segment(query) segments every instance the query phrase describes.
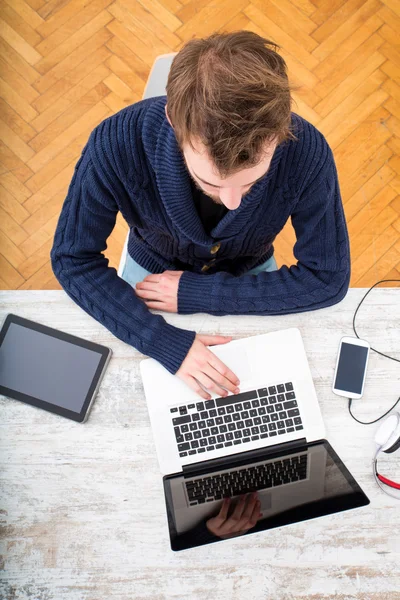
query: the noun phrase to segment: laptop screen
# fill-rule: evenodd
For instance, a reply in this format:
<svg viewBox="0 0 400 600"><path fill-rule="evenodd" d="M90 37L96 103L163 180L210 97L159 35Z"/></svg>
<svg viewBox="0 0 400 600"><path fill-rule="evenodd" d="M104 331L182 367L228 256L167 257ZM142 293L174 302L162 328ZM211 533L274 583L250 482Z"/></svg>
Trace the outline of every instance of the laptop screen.
<svg viewBox="0 0 400 600"><path fill-rule="evenodd" d="M164 485L171 546L172 550L182 550L243 535L247 535L370 504L369 500L328 442L324 441L304 445L284 454L268 450L250 463L244 458L230 467L228 461L221 467L212 471L173 475L164 477ZM261 503L257 524L250 529L236 532L228 522L242 496L255 490ZM230 505L225 522L228 533L224 533L224 527L217 528L214 517L220 514L223 498L230 497ZM248 504L251 497L247 496L244 506Z"/></svg>

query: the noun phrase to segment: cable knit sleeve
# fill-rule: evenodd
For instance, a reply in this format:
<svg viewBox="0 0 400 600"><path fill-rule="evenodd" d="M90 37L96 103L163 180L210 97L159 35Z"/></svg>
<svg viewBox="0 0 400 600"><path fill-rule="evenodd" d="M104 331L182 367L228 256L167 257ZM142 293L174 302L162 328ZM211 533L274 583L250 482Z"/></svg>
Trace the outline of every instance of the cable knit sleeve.
<svg viewBox="0 0 400 600"><path fill-rule="evenodd" d="M75 169L57 226L51 256L53 271L67 294L85 311L120 339L143 353L157 360L169 371L174 374L179 368L194 340L195 332L188 331L169 325L161 315L155 315L149 311L144 302L136 296L131 286L119 277L115 269L108 266L108 261L102 253L107 247L106 241L114 227L118 211L117 194L113 188L113 179L106 170L101 169L101 160L92 161L91 155L94 132L84 149ZM114 177L117 187L119 179Z"/></svg>
<svg viewBox="0 0 400 600"><path fill-rule="evenodd" d="M309 311L330 306L342 300L347 292L350 279L350 256L348 235L339 187L337 172L331 149L327 146L325 150L327 158L317 174L302 190L291 216L297 240L293 250L298 263L290 268L283 266L276 271L236 277L224 272L208 275L185 272L181 278L178 293L178 313L185 314L204 312L215 315L238 314L273 315Z"/></svg>

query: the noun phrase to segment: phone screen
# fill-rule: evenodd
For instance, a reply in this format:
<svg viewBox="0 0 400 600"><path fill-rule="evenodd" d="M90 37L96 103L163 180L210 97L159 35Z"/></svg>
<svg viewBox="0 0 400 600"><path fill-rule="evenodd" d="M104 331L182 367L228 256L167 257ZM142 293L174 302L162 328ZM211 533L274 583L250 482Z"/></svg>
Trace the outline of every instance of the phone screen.
<svg viewBox="0 0 400 600"><path fill-rule="evenodd" d="M342 343L340 353L334 388L345 391L361 395L368 352L368 348L354 344Z"/></svg>

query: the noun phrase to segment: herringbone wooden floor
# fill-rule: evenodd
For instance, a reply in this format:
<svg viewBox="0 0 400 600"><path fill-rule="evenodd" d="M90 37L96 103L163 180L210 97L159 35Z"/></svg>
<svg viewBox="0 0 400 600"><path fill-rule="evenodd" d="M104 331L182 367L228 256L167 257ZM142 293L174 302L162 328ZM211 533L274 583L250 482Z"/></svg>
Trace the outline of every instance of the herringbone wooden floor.
<svg viewBox="0 0 400 600"><path fill-rule="evenodd" d="M288 66L291 81L302 88L295 94L293 110L314 124L326 137L335 155L351 240L352 256L352 287L369 286L383 278L400 278L400 0L166 0L0 0L0 107L1 111L0 198L0 287L4 289L60 289L50 266L49 254L59 213L81 151L94 127L108 116L141 99L150 69L157 55L178 51L184 42L194 37L203 37L215 31L252 30L278 43ZM291 226L287 225L276 241L277 264L292 264L294 236ZM118 265L127 228L120 215L106 252L112 266Z"/></svg>

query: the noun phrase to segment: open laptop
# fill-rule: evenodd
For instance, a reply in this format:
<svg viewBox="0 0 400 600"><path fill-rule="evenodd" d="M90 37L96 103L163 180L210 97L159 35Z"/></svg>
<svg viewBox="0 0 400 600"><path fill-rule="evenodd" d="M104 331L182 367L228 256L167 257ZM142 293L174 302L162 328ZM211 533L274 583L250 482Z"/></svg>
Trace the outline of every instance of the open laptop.
<svg viewBox="0 0 400 600"><path fill-rule="evenodd" d="M254 531L368 504L368 499L325 439L325 430L300 331L295 328L234 340L228 344L209 347L240 379L240 393L222 398L216 396L208 401L202 399L178 378L152 358L141 361L141 372L160 468L163 474L172 549L180 549L206 543L195 535L196 527L218 511L225 496L234 498L244 493L257 490L260 501L262 517Z"/></svg>

